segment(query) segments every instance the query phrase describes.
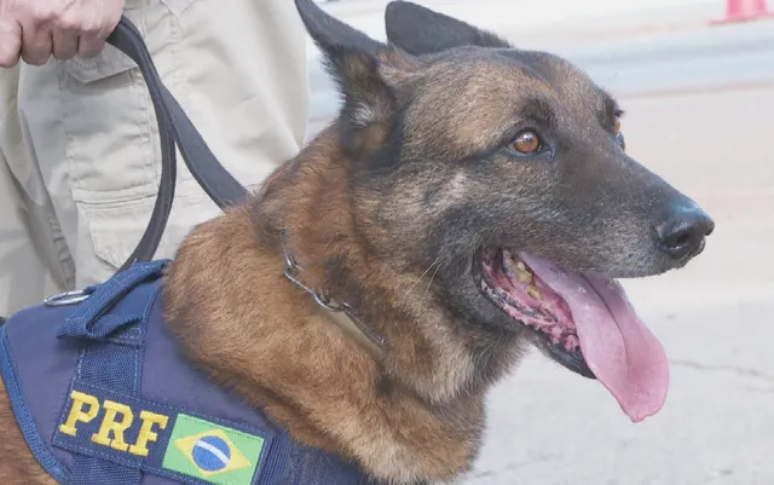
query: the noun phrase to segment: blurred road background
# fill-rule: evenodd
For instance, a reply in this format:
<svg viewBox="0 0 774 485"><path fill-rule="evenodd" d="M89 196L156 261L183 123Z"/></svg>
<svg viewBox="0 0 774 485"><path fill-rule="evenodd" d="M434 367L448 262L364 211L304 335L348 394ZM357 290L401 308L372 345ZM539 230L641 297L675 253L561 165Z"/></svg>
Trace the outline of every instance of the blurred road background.
<svg viewBox="0 0 774 485"><path fill-rule="evenodd" d="M547 50L570 59L618 97L627 113L623 123L629 153L700 203L716 219L717 227L704 254L682 271L644 280L624 282L639 313L664 343L672 363L672 387L663 412L637 425L631 424L600 384L580 378L535 354L491 394L489 429L482 455L463 485L774 485L774 148L774 20L709 27L709 21L725 16L723 0L418 0L424 5L499 33L523 48ZM384 40L384 0L343 0L322 6L331 13L375 37ZM334 116L339 102L319 64L319 54L310 42L309 59L314 93L310 137Z"/></svg>

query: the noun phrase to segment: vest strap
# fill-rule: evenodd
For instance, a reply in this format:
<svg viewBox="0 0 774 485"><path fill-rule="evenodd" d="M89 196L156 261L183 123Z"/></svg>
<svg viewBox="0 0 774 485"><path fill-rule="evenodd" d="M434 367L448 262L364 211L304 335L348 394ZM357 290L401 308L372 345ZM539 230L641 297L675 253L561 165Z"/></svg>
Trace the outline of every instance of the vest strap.
<svg viewBox="0 0 774 485"><path fill-rule="evenodd" d="M70 392L70 401L78 401L72 397L79 396L76 386L79 381L104 388L133 395L140 393L142 362L141 346L144 339L144 323L148 317L156 296L147 294L154 285L143 285L159 278L167 261L161 260L147 263L138 263L107 281L94 287L86 300L80 303L58 331L59 338L81 338L104 341L109 335L114 337L98 346L86 346L80 358L75 382ZM139 468L112 462L88 452L89 447L80 446L69 450L74 453L70 485L88 485L98 483L109 483L113 485L139 485L142 476ZM114 429L92 434L80 441L101 441L110 445L119 446L117 434L125 422L116 422L119 410L111 410L106 407L102 416L102 423L112 417ZM83 418L83 412L94 421L100 408L95 407L88 411L80 410L81 415L70 414L68 419ZM73 433L76 428L66 422L58 429ZM136 312L136 308L145 308L141 315ZM125 330L117 335L112 335L120 330Z"/></svg>
<svg viewBox="0 0 774 485"><path fill-rule="evenodd" d="M82 338L94 340L103 340L119 331L142 321L143 315L138 313L105 314L114 304L141 284L154 280L161 276L164 267L169 260L160 260L146 263L136 263L127 270L116 275L104 283L90 288L88 296L65 321L57 333L60 338ZM115 343L123 343L137 346L141 345L140 332L135 331L122 334Z"/></svg>

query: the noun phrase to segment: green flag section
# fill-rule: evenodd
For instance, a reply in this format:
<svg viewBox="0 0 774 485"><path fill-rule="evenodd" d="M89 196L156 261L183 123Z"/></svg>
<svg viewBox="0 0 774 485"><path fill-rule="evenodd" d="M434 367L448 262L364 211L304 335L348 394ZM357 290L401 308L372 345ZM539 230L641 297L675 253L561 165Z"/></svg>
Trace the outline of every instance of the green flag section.
<svg viewBox="0 0 774 485"><path fill-rule="evenodd" d="M263 438L225 427L183 414L178 414L163 461L162 468L194 477L216 485L251 485L265 444Z"/></svg>

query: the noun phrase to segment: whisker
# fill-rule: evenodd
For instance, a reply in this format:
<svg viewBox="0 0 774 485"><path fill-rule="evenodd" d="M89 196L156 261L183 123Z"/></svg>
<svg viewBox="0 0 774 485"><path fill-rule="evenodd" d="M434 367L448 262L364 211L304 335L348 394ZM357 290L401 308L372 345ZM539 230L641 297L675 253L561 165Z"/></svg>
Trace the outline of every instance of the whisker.
<svg viewBox="0 0 774 485"><path fill-rule="evenodd" d="M440 268L440 265L438 265L430 279L422 296L420 299L420 301L426 296L433 281L437 273ZM439 258L437 261L440 262Z"/></svg>
<svg viewBox="0 0 774 485"><path fill-rule="evenodd" d="M424 277L436 264L440 262L440 257L434 260L428 267L411 286L406 292L402 299L404 303L408 296L411 292ZM437 273L437 268L436 271Z"/></svg>

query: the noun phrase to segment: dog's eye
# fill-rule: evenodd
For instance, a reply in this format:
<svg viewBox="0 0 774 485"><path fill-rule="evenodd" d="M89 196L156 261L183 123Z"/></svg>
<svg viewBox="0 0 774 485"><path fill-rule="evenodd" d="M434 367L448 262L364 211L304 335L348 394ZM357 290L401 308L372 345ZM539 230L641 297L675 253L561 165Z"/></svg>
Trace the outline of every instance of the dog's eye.
<svg viewBox="0 0 774 485"><path fill-rule="evenodd" d="M620 118L616 116L614 120L613 126L612 129L614 134L616 134L620 133L621 129L621 125Z"/></svg>
<svg viewBox="0 0 774 485"><path fill-rule="evenodd" d="M542 142L539 136L533 131L527 130L520 133L508 147L521 154L533 154L539 152L542 147Z"/></svg>

